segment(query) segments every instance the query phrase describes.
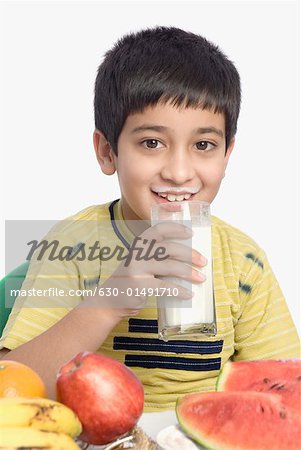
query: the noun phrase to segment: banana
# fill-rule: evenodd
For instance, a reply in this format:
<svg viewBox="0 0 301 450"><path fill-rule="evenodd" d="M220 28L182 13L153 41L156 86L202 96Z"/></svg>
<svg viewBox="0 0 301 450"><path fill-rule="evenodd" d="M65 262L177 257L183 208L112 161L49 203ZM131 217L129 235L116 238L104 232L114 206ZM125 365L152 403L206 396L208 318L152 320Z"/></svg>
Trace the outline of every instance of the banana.
<svg viewBox="0 0 301 450"><path fill-rule="evenodd" d="M75 413L69 408L61 403L49 399L41 398L31 398L14 397L10 398L0 398L0 429L4 428L19 427L29 427L37 429L64 433L74 437L78 436L82 430L81 424Z"/></svg>
<svg viewBox="0 0 301 450"><path fill-rule="evenodd" d="M5 428L0 431L0 450L27 449L48 449L59 450L77 450L80 448L71 437L63 433L58 433L49 431L37 430L37 429L21 427L22 428Z"/></svg>

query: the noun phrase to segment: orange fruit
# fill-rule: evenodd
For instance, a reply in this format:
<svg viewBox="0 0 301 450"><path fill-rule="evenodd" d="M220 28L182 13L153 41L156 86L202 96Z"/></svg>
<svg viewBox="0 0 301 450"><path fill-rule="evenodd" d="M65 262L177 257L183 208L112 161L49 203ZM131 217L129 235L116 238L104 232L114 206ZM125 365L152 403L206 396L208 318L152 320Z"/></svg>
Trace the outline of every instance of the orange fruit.
<svg viewBox="0 0 301 450"><path fill-rule="evenodd" d="M19 362L8 360L0 360L0 397L14 397L18 396L23 397L46 397L46 388L40 376L31 368Z"/></svg>

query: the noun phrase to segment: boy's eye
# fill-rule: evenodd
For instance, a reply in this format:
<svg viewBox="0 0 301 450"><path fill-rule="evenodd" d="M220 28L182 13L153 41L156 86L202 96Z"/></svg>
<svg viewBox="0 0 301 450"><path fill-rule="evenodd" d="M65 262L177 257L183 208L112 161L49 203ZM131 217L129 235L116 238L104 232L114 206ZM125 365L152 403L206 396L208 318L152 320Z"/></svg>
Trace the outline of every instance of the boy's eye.
<svg viewBox="0 0 301 450"><path fill-rule="evenodd" d="M215 145L207 141L200 141L196 143L196 146L198 150L206 151L210 150L215 147Z"/></svg>
<svg viewBox="0 0 301 450"><path fill-rule="evenodd" d="M143 146L149 149L155 149L160 148L160 144L162 143L156 139L147 139L142 142Z"/></svg>

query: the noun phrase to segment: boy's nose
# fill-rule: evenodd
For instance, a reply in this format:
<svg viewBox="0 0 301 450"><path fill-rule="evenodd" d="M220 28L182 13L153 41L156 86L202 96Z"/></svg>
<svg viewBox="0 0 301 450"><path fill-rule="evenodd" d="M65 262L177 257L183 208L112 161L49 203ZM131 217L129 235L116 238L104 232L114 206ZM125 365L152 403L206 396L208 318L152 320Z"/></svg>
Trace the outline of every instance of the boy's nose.
<svg viewBox="0 0 301 450"><path fill-rule="evenodd" d="M163 166L161 170L161 175L163 179L171 181L175 184L182 184L190 180L194 177L195 172L192 161L190 157L187 153L182 151L177 151L179 152L175 152L166 159Z"/></svg>

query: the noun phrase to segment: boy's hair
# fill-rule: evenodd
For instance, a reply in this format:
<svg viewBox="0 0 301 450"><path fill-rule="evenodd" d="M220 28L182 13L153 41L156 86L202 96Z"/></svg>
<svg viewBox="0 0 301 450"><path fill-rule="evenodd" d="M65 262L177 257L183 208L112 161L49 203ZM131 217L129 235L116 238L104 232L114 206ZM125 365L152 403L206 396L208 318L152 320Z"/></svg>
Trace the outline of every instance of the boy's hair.
<svg viewBox="0 0 301 450"><path fill-rule="evenodd" d="M116 155L118 139L128 115L137 112L141 112L148 106L153 106L160 102L166 103L170 101L176 106L212 109L216 112L224 113L226 126L226 149L236 132L241 96L239 75L233 63L214 45L201 36L172 27L157 27L129 34L120 39L111 50L106 53L104 60L99 67L95 85L94 111L96 128L104 134Z"/></svg>

